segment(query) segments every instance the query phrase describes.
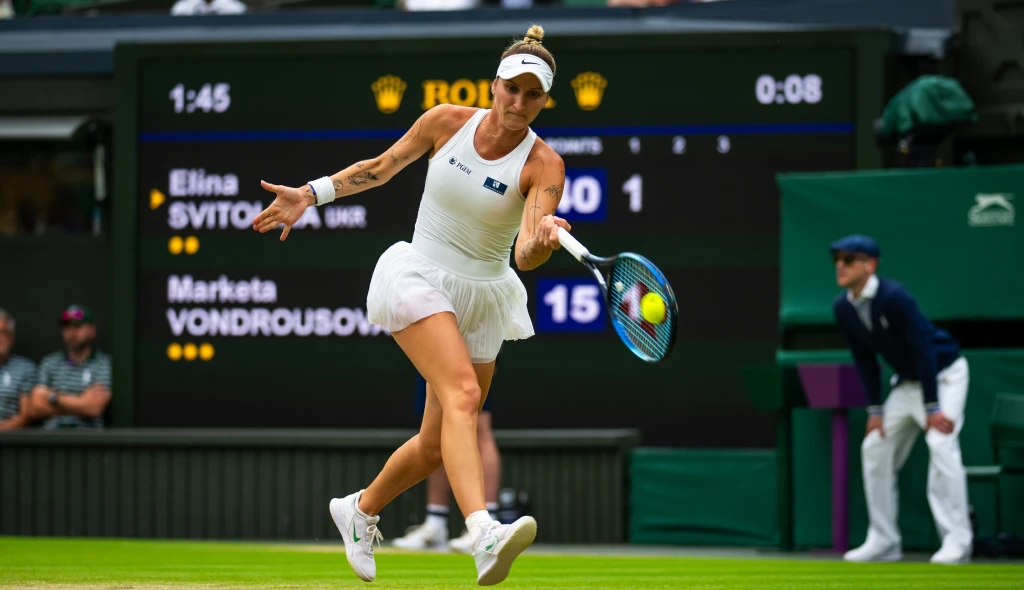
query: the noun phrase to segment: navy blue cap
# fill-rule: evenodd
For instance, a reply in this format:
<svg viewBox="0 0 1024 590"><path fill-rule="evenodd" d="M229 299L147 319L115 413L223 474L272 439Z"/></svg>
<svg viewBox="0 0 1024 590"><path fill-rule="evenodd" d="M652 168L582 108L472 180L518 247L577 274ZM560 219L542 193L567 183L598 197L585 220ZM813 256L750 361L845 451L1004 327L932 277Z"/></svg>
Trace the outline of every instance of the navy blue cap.
<svg viewBox="0 0 1024 590"><path fill-rule="evenodd" d="M830 251L835 252L839 251L864 254L873 258L878 258L881 254L878 246L874 239L865 235L854 234L842 238L834 242L830 246Z"/></svg>

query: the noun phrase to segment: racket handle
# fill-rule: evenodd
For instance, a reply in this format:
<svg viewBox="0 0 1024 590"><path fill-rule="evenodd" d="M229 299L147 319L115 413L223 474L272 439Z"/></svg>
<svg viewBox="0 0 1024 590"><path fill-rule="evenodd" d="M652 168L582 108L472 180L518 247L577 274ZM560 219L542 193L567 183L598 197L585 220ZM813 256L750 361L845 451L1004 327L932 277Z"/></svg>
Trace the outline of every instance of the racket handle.
<svg viewBox="0 0 1024 590"><path fill-rule="evenodd" d="M567 231L563 227L558 227L558 237L560 245L563 247L578 260L582 262L582 258L590 253L588 249L583 245Z"/></svg>

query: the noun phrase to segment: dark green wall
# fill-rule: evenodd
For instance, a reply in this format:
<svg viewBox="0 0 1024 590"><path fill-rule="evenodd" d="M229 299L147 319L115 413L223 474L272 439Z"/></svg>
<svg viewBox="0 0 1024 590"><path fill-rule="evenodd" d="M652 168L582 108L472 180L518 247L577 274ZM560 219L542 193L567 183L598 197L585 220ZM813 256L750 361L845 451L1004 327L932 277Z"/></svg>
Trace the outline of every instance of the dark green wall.
<svg viewBox="0 0 1024 590"><path fill-rule="evenodd" d="M338 535L326 509L329 501L368 486L390 455L412 432L383 430L310 431L112 430L103 432L33 431L0 434L0 535L117 536L122 537L216 539L336 539ZM636 431L497 431L496 436L504 458L502 485L528 490L539 526L538 541L564 543L614 543L626 541L627 454L639 439ZM425 516L425 484L421 483L385 508L379 528L387 539L394 539Z"/></svg>

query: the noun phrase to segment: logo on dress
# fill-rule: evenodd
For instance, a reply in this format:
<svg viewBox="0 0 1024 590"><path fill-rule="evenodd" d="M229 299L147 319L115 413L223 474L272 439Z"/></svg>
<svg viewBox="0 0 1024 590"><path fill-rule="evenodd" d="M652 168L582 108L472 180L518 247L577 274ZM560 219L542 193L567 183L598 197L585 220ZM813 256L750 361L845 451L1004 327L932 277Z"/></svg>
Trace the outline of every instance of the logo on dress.
<svg viewBox="0 0 1024 590"><path fill-rule="evenodd" d="M489 177L484 182L483 186L489 190L501 195L504 195L507 189L507 185L499 181Z"/></svg>
<svg viewBox="0 0 1024 590"><path fill-rule="evenodd" d="M454 165L456 164L457 160L454 156L449 159L449 164Z"/></svg>

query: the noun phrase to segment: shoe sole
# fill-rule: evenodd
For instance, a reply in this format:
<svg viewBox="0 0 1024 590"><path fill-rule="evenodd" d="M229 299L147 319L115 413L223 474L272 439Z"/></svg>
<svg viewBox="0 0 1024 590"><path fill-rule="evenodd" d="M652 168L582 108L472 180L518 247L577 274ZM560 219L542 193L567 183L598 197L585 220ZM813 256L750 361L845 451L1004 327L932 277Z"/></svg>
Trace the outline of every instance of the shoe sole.
<svg viewBox="0 0 1024 590"><path fill-rule="evenodd" d="M966 565L970 564L970 558L963 558L959 560L944 560L930 561L931 564L940 565L947 565L951 566L962 565Z"/></svg>
<svg viewBox="0 0 1024 590"><path fill-rule="evenodd" d="M447 552L447 544L432 544L410 545L405 545L396 540L391 543L392 548L413 551L426 551Z"/></svg>
<svg viewBox="0 0 1024 590"><path fill-rule="evenodd" d="M346 560L355 574L362 580L366 582L372 582L375 577L368 576L353 564L352 560L348 557L348 545L353 542L347 537L346 532L347 528L344 524L340 516L344 508L342 499L332 499L329 505L329 511L346 547Z"/></svg>
<svg viewBox="0 0 1024 590"><path fill-rule="evenodd" d="M478 585L485 586L497 584L505 580L509 574L513 561L526 549L532 544L535 539L537 531L537 522L531 517L524 517L520 520L525 521L512 534L496 556L495 564L489 569L481 573L478 579Z"/></svg>
<svg viewBox="0 0 1024 590"><path fill-rule="evenodd" d="M868 559L843 559L848 563L889 563L902 561L903 557L901 553L897 555L887 555L879 557L875 557Z"/></svg>

